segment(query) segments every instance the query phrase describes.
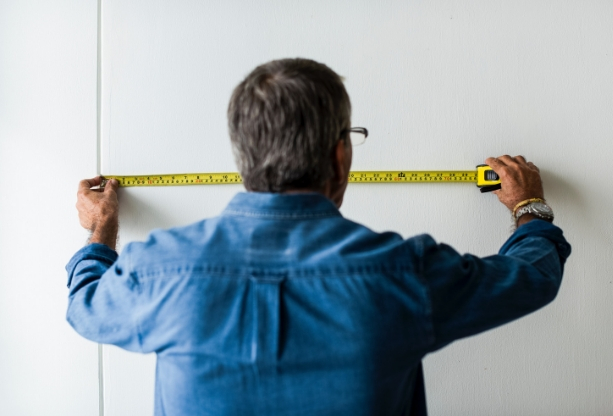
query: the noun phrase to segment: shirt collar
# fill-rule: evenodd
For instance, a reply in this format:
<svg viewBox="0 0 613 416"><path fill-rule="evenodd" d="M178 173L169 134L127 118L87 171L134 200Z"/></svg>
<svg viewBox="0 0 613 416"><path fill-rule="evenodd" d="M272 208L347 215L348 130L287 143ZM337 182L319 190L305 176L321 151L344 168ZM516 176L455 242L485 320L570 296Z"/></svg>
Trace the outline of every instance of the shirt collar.
<svg viewBox="0 0 613 416"><path fill-rule="evenodd" d="M339 211L331 200L319 193L306 193L290 194L246 192L236 194L222 214L227 215L275 218L315 218L341 216Z"/></svg>

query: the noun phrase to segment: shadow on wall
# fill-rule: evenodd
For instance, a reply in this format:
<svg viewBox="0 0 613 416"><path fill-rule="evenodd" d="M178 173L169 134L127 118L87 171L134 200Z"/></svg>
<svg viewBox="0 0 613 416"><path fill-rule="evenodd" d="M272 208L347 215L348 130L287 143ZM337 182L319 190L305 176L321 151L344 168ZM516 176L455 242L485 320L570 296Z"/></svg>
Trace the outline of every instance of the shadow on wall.
<svg viewBox="0 0 613 416"><path fill-rule="evenodd" d="M120 188L119 195L120 243L125 244L131 241L143 241L153 229L160 228L164 229L186 225L197 221L218 216L223 210L236 193L244 191L243 186L231 185L217 185L213 186L191 186L149 187ZM175 203L169 205L169 201Z"/></svg>
<svg viewBox="0 0 613 416"><path fill-rule="evenodd" d="M564 213L564 218L570 213L574 214L585 212L590 208L587 203L593 196L588 197L578 185L577 181L571 181L567 178L551 171L545 170L541 170L541 175L545 190L545 196L547 200L555 201L554 212L557 207L560 213Z"/></svg>
<svg viewBox="0 0 613 416"><path fill-rule="evenodd" d="M120 246L134 240L144 240L154 228L168 228L176 225L176 217L173 217L171 213L159 208L160 204L153 196L160 193L145 192L149 190L145 188L119 189L118 195L120 210L119 216L120 224ZM123 242L121 238L127 238Z"/></svg>
<svg viewBox="0 0 613 416"><path fill-rule="evenodd" d="M589 240L585 242L585 247L574 246L573 250L583 250L592 245L601 246L611 246L613 242L613 236L607 233L608 228L602 225L608 221L607 207L613 206L613 196L610 192L604 191L596 193L590 191L593 187L582 186L582 183L590 180L587 174L580 176L571 177L567 175L563 176L558 173L546 170L540 170L545 189L545 197L552 207L556 215L556 221L564 231L572 246L573 243L573 235L589 234Z"/></svg>

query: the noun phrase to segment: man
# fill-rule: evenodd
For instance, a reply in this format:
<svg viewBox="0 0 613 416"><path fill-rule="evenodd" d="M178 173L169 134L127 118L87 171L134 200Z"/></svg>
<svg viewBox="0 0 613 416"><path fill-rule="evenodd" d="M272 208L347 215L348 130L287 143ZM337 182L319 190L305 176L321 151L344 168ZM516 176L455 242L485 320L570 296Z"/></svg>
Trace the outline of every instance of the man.
<svg viewBox="0 0 613 416"><path fill-rule="evenodd" d="M421 360L427 354L456 340L499 326L544 306L555 298L570 249L545 202L538 168L520 156L491 158L486 161L501 177L502 189L496 192L501 202L515 212L518 228L496 255L484 258L461 254L425 235L404 240L395 233L379 234L342 217L337 208L342 204L352 158L349 98L339 76L326 66L310 60L290 59L270 62L255 69L233 92L228 111L229 131L238 167L248 192L238 194L220 216L180 228L154 231L147 241L127 244L120 257L114 250L118 227L116 183L110 182L103 191L89 189L101 183L100 177L80 182L77 206L82 226L91 231L90 243L74 255L67 267L70 293L67 319L80 334L93 341L113 344L132 351L157 352L156 415L401 415L426 413Z"/></svg>

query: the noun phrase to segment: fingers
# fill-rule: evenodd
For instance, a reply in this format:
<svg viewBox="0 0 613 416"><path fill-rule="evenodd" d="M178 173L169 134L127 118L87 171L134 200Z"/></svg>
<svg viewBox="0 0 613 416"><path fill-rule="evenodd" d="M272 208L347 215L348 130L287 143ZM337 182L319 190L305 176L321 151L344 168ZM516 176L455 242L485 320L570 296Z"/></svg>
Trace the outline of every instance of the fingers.
<svg viewBox="0 0 613 416"><path fill-rule="evenodd" d="M523 156L519 155L514 158L516 162L523 165L527 165L527 161L526 160Z"/></svg>
<svg viewBox="0 0 613 416"><path fill-rule="evenodd" d="M490 166L493 170L497 172L499 170L500 170L506 166L504 163L497 158L491 157L490 157L485 160L486 164Z"/></svg>
<svg viewBox="0 0 613 416"><path fill-rule="evenodd" d="M98 176L93 178L81 180L79 183L79 191L83 192L88 191L94 186L100 185L101 181L101 178L102 177Z"/></svg>
<svg viewBox="0 0 613 416"><path fill-rule="evenodd" d="M108 180L104 188L104 192L116 192L119 186L119 184L117 180L115 179L111 179L109 180Z"/></svg>
<svg viewBox="0 0 613 416"><path fill-rule="evenodd" d="M520 155L513 157L508 155L504 155L499 157L486 159L486 163L499 175L503 187L499 190L494 192L500 201L511 210L515 207L518 202L524 200L531 198L544 198L543 188L538 167L531 162L528 162L524 156Z"/></svg>
<svg viewBox="0 0 613 416"><path fill-rule="evenodd" d="M499 161L508 166L516 164L516 162L514 158L508 155L504 155L497 158L498 160Z"/></svg>
<svg viewBox="0 0 613 416"><path fill-rule="evenodd" d="M104 188L90 189L93 187L99 187L103 179L99 176L94 178L81 180L79 184L79 190L77 194L77 200L76 207L78 211L81 225L88 230L93 232L98 225L111 224L116 224L118 220L118 200L116 192L120 183L116 180L109 180Z"/></svg>
<svg viewBox="0 0 613 416"><path fill-rule="evenodd" d="M505 166L510 166L518 164L524 166L528 166L537 170L538 172L538 168L531 162L527 162L524 156L520 155L513 157L508 155L504 155L497 158L490 157L486 159L486 163L495 170L495 164L499 168Z"/></svg>

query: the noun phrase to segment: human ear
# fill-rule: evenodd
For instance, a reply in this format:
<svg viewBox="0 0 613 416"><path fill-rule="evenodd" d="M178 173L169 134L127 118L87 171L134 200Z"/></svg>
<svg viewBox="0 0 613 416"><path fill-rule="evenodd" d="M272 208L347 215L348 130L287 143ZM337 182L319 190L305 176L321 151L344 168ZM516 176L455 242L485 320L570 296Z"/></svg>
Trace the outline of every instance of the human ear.
<svg viewBox="0 0 613 416"><path fill-rule="evenodd" d="M341 184L347 180L349 174L348 169L347 159L349 156L347 152L351 150L349 145L347 144L345 140L339 140L336 145L332 153L332 165L334 173L333 178L334 182Z"/></svg>

